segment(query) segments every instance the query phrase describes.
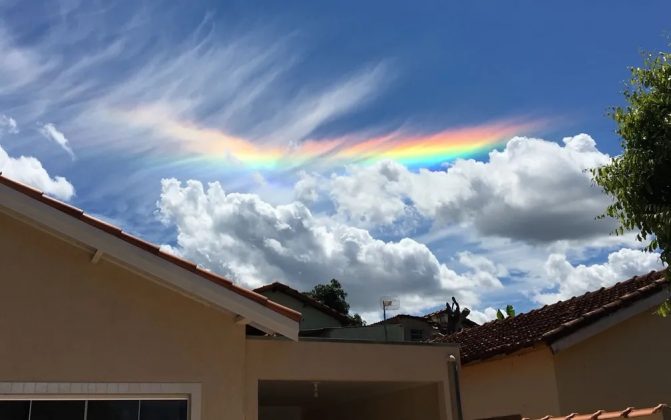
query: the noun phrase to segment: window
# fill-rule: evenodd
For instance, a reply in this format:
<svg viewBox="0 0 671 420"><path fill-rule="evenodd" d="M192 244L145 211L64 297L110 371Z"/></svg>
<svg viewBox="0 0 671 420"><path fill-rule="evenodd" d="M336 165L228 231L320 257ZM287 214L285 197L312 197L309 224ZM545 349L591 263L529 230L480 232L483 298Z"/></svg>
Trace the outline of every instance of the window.
<svg viewBox="0 0 671 420"><path fill-rule="evenodd" d="M153 401L147 400L145 401L141 401L141 415L140 420L187 420L187 406L186 401L172 400L174 401Z"/></svg>
<svg viewBox="0 0 671 420"><path fill-rule="evenodd" d="M23 420L28 418L29 411L30 405L30 401L2 401L0 404L0 418L4 420Z"/></svg>
<svg viewBox="0 0 671 420"><path fill-rule="evenodd" d="M2 400L0 404L0 419L5 420L136 420L188 420L188 402L184 400L36 400L14 401Z"/></svg>
<svg viewBox="0 0 671 420"><path fill-rule="evenodd" d="M88 401L87 413L86 420L137 420L138 416L140 401L128 400L96 400L92 401Z"/></svg>
<svg viewBox="0 0 671 420"><path fill-rule="evenodd" d="M422 341L424 337L423 336L423 330L419 329L411 329L410 332L410 337L411 341Z"/></svg>
<svg viewBox="0 0 671 420"><path fill-rule="evenodd" d="M55 401L31 401L29 415L26 420L59 420L63 419L74 420L85 420L85 401Z"/></svg>

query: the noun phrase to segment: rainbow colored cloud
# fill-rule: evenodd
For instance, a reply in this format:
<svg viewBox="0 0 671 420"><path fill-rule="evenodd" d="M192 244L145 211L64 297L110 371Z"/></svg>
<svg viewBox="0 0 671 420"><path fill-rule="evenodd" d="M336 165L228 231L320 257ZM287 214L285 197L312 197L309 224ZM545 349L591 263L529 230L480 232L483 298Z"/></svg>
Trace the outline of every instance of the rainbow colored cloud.
<svg viewBox="0 0 671 420"><path fill-rule="evenodd" d="M460 157L467 157L484 153L518 135L526 135L547 125L547 120L500 120L479 125L453 128L430 134L414 135L399 131L371 138L361 138L354 135L331 139L306 140L295 147L257 142L229 135L218 129L200 127L195 124L167 117L164 113L147 108L123 114L126 122L149 129L159 135L176 141L183 152L197 155L206 160L213 161L224 159L236 161L249 169L260 170L286 169L313 163L330 166L354 163L369 164L383 160L393 160L410 167L433 167Z"/></svg>

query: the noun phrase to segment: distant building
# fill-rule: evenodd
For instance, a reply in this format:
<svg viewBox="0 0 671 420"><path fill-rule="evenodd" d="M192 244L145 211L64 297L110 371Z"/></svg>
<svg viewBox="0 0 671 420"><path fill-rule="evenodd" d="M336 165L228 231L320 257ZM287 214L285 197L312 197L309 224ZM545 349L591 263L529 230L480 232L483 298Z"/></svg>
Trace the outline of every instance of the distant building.
<svg viewBox="0 0 671 420"><path fill-rule="evenodd" d="M412 341L417 342L429 340L434 337L438 331L437 325L425 317L404 314L400 314L379 322L373 325L401 326L403 332L402 341Z"/></svg>
<svg viewBox="0 0 671 420"><path fill-rule="evenodd" d="M347 326L351 324L351 319L345 314L343 314L320 302L282 283L275 282L256 289L254 291L269 298L273 301L297 311L301 313L300 326L300 331L324 328L339 328Z"/></svg>
<svg viewBox="0 0 671 420"><path fill-rule="evenodd" d="M276 282L254 289L257 293L261 294L276 302L301 313L299 336L304 337L316 337L336 339L397 342L404 341L404 332L402 326L391 326L385 327L381 325L359 326L353 326L349 317L283 283Z"/></svg>

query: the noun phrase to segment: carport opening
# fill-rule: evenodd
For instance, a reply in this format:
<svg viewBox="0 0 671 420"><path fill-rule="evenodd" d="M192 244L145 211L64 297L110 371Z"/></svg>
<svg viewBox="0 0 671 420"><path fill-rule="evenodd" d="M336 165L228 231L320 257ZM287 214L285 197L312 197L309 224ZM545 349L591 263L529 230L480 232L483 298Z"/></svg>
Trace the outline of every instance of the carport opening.
<svg viewBox="0 0 671 420"><path fill-rule="evenodd" d="M322 381L259 381L259 420L342 420L411 419L439 419L439 387L438 383L414 382L366 382Z"/></svg>

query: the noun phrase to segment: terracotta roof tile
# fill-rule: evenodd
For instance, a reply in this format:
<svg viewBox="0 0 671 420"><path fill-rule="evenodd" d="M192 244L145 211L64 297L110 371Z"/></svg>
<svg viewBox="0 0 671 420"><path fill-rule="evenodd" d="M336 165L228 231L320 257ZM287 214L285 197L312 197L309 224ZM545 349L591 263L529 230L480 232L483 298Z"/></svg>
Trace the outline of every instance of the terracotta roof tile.
<svg viewBox="0 0 671 420"><path fill-rule="evenodd" d="M274 311L295 321L299 321L301 317L300 313L270 300L266 297L252 291L236 285L228 279L206 270L199 268L196 264L171 254L161 251L159 246L127 233L117 227L87 214L82 210L48 196L41 191L16 181L7 178L0 173L0 183L16 191L24 194L91 226L114 236L145 251L153 254L171 263L230 290L245 298L250 299Z"/></svg>
<svg viewBox="0 0 671 420"><path fill-rule="evenodd" d="M105 231L111 234L116 236L122 233L122 229L116 226L110 224L101 220L94 218L84 213L80 219L84 222L92 226Z"/></svg>
<svg viewBox="0 0 671 420"><path fill-rule="evenodd" d="M546 416L537 420L606 420L620 418L628 418L648 416L658 413L664 410L668 410L668 406L665 404L660 404L656 406L648 408L638 409L631 407L618 411L610 411L598 410L597 412L590 414L584 414L580 415L573 413L567 416Z"/></svg>
<svg viewBox="0 0 671 420"><path fill-rule="evenodd" d="M576 416L575 420L577 420L580 418L582 418L586 420L594 420L598 418L599 418L600 415L604 413L604 410L599 410L595 412L594 413L580 416Z"/></svg>
<svg viewBox="0 0 671 420"><path fill-rule="evenodd" d="M499 355L507 354L543 343L550 344L556 340L590 324L618 310L656 293L669 286L663 271L654 271L642 276L637 276L609 287L605 288L537 309L502 320L497 320L444 337L440 337L436 341L456 343L460 345L463 363L486 359Z"/></svg>

